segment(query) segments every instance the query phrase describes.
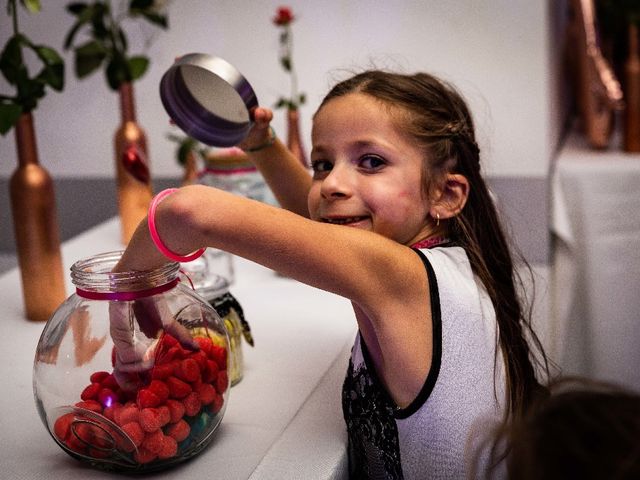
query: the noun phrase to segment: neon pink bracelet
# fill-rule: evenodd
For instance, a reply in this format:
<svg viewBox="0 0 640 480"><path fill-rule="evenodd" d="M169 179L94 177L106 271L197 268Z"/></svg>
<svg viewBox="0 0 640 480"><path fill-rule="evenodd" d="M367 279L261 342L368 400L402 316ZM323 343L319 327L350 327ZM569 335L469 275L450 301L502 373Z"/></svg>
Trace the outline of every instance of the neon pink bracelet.
<svg viewBox="0 0 640 480"><path fill-rule="evenodd" d="M155 215L157 206L164 198L177 190L177 188L170 188L162 191L153 198L150 205L148 215L148 226L151 237L156 247L165 257L178 262L184 263L192 261L200 257L205 252L205 248L202 248L190 254L183 256L176 254L167 248L162 241L156 228L155 221Z"/></svg>

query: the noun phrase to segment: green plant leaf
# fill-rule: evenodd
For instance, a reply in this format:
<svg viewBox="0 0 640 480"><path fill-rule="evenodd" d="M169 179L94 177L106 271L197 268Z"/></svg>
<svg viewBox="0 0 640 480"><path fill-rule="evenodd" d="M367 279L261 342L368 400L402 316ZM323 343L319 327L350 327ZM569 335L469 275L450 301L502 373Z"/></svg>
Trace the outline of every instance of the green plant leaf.
<svg viewBox="0 0 640 480"><path fill-rule="evenodd" d="M33 49L37 56L41 59L43 63L49 66L52 66L64 63L62 59L58 53L53 49L44 45L34 45Z"/></svg>
<svg viewBox="0 0 640 480"><path fill-rule="evenodd" d="M18 90L16 98L16 102L22 106L24 112L28 112L35 109L40 98L44 97L45 93L45 84L37 79L24 78L17 84Z"/></svg>
<svg viewBox="0 0 640 480"><path fill-rule="evenodd" d="M71 3L70 3L66 6L66 10L70 13L77 16L81 14L88 6L89 5L85 2L73 2Z"/></svg>
<svg viewBox="0 0 640 480"><path fill-rule="evenodd" d="M187 137L179 146L177 153L177 158L178 162L181 166L185 166L187 162L188 156L193 152L195 145L194 141Z"/></svg>
<svg viewBox="0 0 640 480"><path fill-rule="evenodd" d="M111 32L111 26L106 24L105 21L110 19L110 10L109 5L102 2L97 2L92 6L91 19L92 30L91 34L94 39L101 40L106 40L110 38Z"/></svg>
<svg viewBox="0 0 640 480"><path fill-rule="evenodd" d="M23 5L29 12L34 13L40 12L41 8L40 1L38 0L20 0Z"/></svg>
<svg viewBox="0 0 640 480"><path fill-rule="evenodd" d="M73 43L76 35L81 28L92 20L95 9L85 3L74 3L67 6L67 10L71 13L77 16L77 19L70 30L65 37L64 46L65 50L69 49Z"/></svg>
<svg viewBox="0 0 640 480"><path fill-rule="evenodd" d="M155 0L131 0L129 8L129 14L134 17L141 16L151 23L165 29L168 27L168 21L166 16L159 13L155 7Z"/></svg>
<svg viewBox="0 0 640 480"><path fill-rule="evenodd" d="M5 78L10 84L15 85L19 80L27 75L27 71L23 61L22 49L25 39L20 33L10 38L6 44L4 49L0 55L0 70Z"/></svg>
<svg viewBox="0 0 640 480"><path fill-rule="evenodd" d="M117 32L118 39L120 43L120 48L118 48L115 44L114 46L114 50L118 52L119 55L124 56L126 53L128 49L128 43L127 38L124 31L120 28L119 29L118 27Z"/></svg>
<svg viewBox="0 0 640 480"><path fill-rule="evenodd" d="M62 91L64 84L64 63L62 59L55 50L45 46L34 46L33 48L37 55L42 61L44 65L43 68L36 78L58 91Z"/></svg>
<svg viewBox="0 0 640 480"><path fill-rule="evenodd" d="M80 21L76 21L70 30L65 37L64 44L63 42L63 47L66 51L70 48L73 43L75 36L84 23Z"/></svg>
<svg viewBox="0 0 640 480"><path fill-rule="evenodd" d="M22 113L22 107L12 102L0 102L0 134L4 135L15 125L19 118Z"/></svg>
<svg viewBox="0 0 640 480"><path fill-rule="evenodd" d="M210 149L209 148L202 145L201 144L197 150L196 150L201 159L206 162L209 154Z"/></svg>
<svg viewBox="0 0 640 480"><path fill-rule="evenodd" d="M186 137L172 133L167 133L166 136L166 138L173 142L180 143L186 138Z"/></svg>
<svg viewBox="0 0 640 480"><path fill-rule="evenodd" d="M113 90L118 90L121 84L132 80L126 59L119 55L115 55L108 63L105 73L109 87Z"/></svg>
<svg viewBox="0 0 640 480"><path fill-rule="evenodd" d="M37 76L36 80L40 81L49 86L53 89L59 92L63 91L64 85L64 64L56 64L56 65L44 67Z"/></svg>
<svg viewBox="0 0 640 480"><path fill-rule="evenodd" d="M117 90L122 83L137 79L144 75L148 69L149 59L143 56L135 56L128 58L128 41L127 36L122 26L126 20L135 17L141 17L154 24L165 28L168 24L166 16L161 15L158 11L155 0L128 0L129 7L126 12L111 12L111 1L103 0L95 0L91 2L72 2L67 5L67 10L78 18L66 38L65 48L69 48L83 27L89 25L85 32L92 40L75 49L76 57L76 73L81 78L91 73L101 66L105 66L105 76L110 89Z"/></svg>
<svg viewBox="0 0 640 480"><path fill-rule="evenodd" d="M129 71L133 80L137 79L144 75L148 68L149 62L149 58L142 56L136 56L129 58L128 63L129 67Z"/></svg>
<svg viewBox="0 0 640 480"><path fill-rule="evenodd" d="M298 100L298 104L301 105L305 103L306 101L306 95L303 93L302 92L299 96Z"/></svg>
<svg viewBox="0 0 640 480"><path fill-rule="evenodd" d="M131 0L129 7L129 11L136 10L143 10L148 9L154 6L154 0Z"/></svg>
<svg viewBox="0 0 640 480"><path fill-rule="evenodd" d="M291 58L288 56L284 56L280 58L280 62L282 66L285 71L290 72L291 70Z"/></svg>
<svg viewBox="0 0 640 480"><path fill-rule="evenodd" d="M190 136L178 135L171 133L169 133L165 136L170 140L177 143L179 145L176 149L176 159L181 166L185 166L189 153L197 153L201 158L205 159L208 149L209 148L204 147L196 140Z"/></svg>
<svg viewBox="0 0 640 480"><path fill-rule="evenodd" d="M8 40L0 56L0 70L9 84L16 86L16 92L14 98L2 97L2 129L5 133L15 123L16 117L21 112L29 112L36 108L39 100L45 95L47 86L59 91L63 90L64 82L64 62L55 50L47 46L33 44L31 40L21 33L17 33ZM31 78L23 56L23 48L31 50L42 64L42 68L36 76ZM20 4L31 12L38 12L41 8L41 0L20 0ZM18 0L10 0L9 3L11 15L17 15L15 8Z"/></svg>
<svg viewBox="0 0 640 480"><path fill-rule="evenodd" d="M60 93L64 88L64 65L54 65L56 66L47 67L43 68L36 78Z"/></svg>
<svg viewBox="0 0 640 480"><path fill-rule="evenodd" d="M99 68L107 55L103 46L99 42L92 40L80 46L75 49L75 71L78 78L83 78L89 75Z"/></svg>
<svg viewBox="0 0 640 480"><path fill-rule="evenodd" d="M166 16L158 14L154 12L141 12L142 16L146 19L151 23L164 29L168 28L168 20Z"/></svg>

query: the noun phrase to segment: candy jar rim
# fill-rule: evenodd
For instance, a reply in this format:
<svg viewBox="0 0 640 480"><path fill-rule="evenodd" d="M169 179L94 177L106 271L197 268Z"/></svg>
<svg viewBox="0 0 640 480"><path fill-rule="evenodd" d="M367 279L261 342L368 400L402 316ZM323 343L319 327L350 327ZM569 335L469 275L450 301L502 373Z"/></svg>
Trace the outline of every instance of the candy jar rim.
<svg viewBox="0 0 640 480"><path fill-rule="evenodd" d="M79 291L98 292L133 292L169 283L177 280L181 264L177 262L168 262L158 267L149 270L116 272L112 271L125 251L119 250L98 254L76 261L71 267L71 281Z"/></svg>

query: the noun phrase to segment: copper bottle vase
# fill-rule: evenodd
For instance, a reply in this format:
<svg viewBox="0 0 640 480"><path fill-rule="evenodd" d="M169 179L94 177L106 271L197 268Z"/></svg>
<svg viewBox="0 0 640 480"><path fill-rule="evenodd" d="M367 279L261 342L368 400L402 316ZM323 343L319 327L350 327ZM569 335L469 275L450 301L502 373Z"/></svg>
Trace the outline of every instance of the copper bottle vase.
<svg viewBox="0 0 640 480"><path fill-rule="evenodd" d="M48 172L39 164L33 118L31 112L22 114L15 127L15 134L18 159L18 166L10 180L10 195L16 245L21 278L26 318L33 321L46 321L66 298L54 188L52 180Z"/></svg>
<svg viewBox="0 0 640 480"><path fill-rule="evenodd" d="M612 68L602 52L596 27L596 10L594 0L571 0L571 4L574 14L569 30L573 46L577 53L575 76L576 80L577 100L584 131L591 146L597 149L608 148L613 129L615 112L623 108L622 88Z"/></svg>
<svg viewBox="0 0 640 480"><path fill-rule="evenodd" d="M624 136L624 150L628 152L640 153L640 51L638 33L638 27L634 24L628 25L628 54L624 66L624 92L626 103L625 109Z"/></svg>
<svg viewBox="0 0 640 480"><path fill-rule="evenodd" d="M121 113L121 123L114 135L118 209L121 225L121 240L124 245L128 244L139 223L145 218L152 196L152 190L149 176L146 134L136 121L133 88L132 83L124 83L119 90Z"/></svg>
<svg viewBox="0 0 640 480"><path fill-rule="evenodd" d="M287 112L287 147L292 153L305 167L309 167L309 163L307 159L301 137L299 123L299 111L296 109L289 109Z"/></svg>

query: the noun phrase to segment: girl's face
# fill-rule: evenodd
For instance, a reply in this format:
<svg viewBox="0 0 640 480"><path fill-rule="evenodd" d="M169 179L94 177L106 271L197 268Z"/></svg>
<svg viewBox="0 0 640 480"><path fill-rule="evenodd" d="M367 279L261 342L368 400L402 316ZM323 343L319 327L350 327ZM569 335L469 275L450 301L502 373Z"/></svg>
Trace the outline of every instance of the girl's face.
<svg viewBox="0 0 640 480"><path fill-rule="evenodd" d="M320 109L315 116L313 125L311 161L314 173L313 181L308 200L311 218L319 221L350 226L372 231L406 245L410 245L427 237L429 233L429 206L422 192L422 167L424 154L398 126L398 118L388 106L375 98L361 93L352 93L331 100Z"/></svg>

